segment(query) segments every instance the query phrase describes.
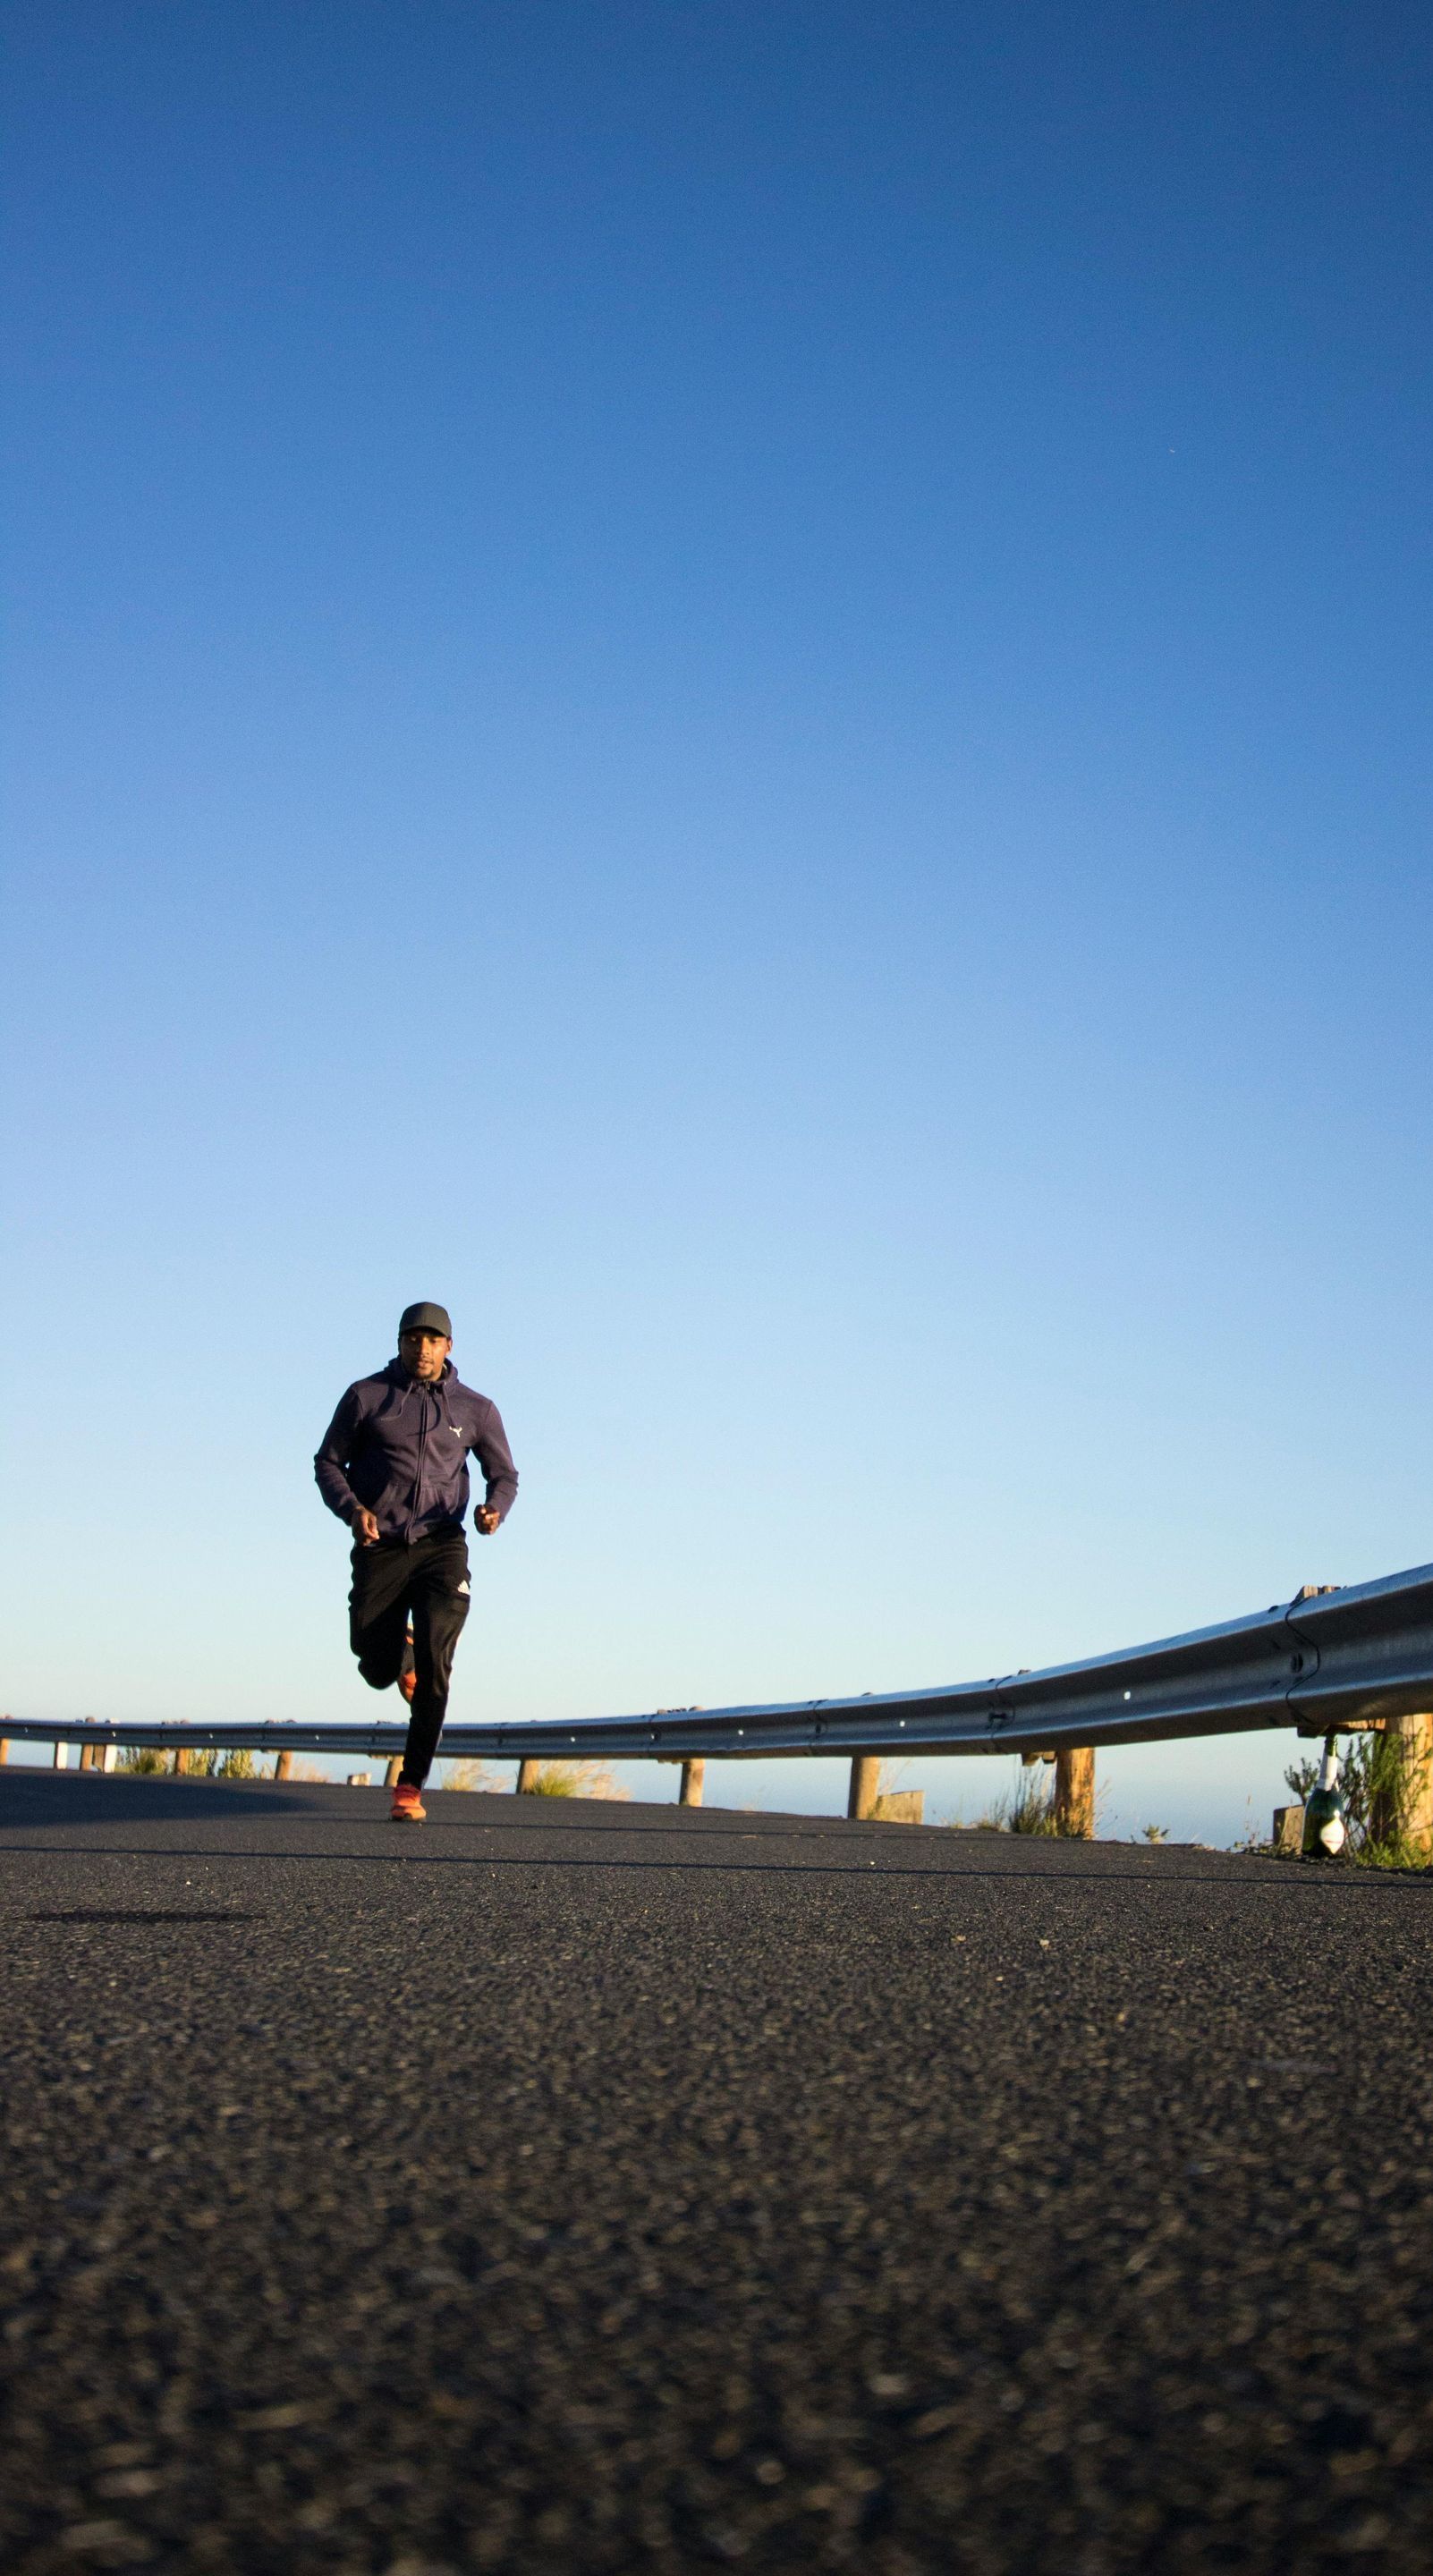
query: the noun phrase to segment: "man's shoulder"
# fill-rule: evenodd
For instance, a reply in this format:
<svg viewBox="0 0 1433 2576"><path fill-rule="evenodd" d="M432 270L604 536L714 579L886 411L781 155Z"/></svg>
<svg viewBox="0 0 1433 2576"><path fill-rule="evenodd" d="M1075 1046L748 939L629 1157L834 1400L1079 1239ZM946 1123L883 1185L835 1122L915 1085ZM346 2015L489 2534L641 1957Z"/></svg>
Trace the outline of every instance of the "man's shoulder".
<svg viewBox="0 0 1433 2576"><path fill-rule="evenodd" d="M483 1417L495 1409L492 1398L466 1385L454 1372L447 1382L445 1391L451 1404L456 1407L460 1406L472 1416Z"/></svg>

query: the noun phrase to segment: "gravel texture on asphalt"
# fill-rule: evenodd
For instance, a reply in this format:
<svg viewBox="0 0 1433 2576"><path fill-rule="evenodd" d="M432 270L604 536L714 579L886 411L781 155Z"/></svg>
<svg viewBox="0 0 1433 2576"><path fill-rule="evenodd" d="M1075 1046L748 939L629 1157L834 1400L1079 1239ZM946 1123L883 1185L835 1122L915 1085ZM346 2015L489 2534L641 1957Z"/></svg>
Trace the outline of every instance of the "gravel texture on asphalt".
<svg viewBox="0 0 1433 2576"><path fill-rule="evenodd" d="M389 1826L381 1791L61 1774L0 1770L0 1901L5 1935L0 2559L12 2576L135 2568L309 2576L439 2576L439 2571L997 2571L1003 2576L1427 2570L1433 2561L1433 2149L1430 2145L1433 1887L1422 1881L1212 1853L670 1808L439 1793L422 1831Z"/></svg>

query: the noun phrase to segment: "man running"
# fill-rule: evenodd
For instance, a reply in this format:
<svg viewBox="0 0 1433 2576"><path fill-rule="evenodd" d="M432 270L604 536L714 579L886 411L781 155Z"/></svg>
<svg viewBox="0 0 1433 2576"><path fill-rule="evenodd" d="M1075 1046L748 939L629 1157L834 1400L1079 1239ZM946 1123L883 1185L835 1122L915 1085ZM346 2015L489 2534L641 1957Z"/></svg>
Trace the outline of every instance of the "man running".
<svg viewBox="0 0 1433 2576"><path fill-rule="evenodd" d="M485 1478L485 1500L474 1511L475 1526L484 1537L496 1532L515 1498L518 1478L498 1410L491 1400L464 1386L451 1366L451 1320L443 1307L421 1302L405 1309L399 1324L399 1356L384 1369L348 1387L315 1457L316 1480L327 1506L354 1530L349 1638L363 1678L376 1690L401 1682L409 1650L414 1673L406 1748L392 1803L392 1820L422 1823L426 1814L420 1798L444 1721L455 1648L470 1606L469 1566L463 1524L469 1496L468 1451L476 1456Z"/></svg>

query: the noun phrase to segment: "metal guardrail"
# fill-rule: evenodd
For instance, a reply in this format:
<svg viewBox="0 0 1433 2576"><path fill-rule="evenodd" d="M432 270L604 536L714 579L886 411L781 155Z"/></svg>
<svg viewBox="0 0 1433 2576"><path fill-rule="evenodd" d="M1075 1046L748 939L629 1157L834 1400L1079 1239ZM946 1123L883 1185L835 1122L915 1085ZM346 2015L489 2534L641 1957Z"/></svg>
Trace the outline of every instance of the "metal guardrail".
<svg viewBox="0 0 1433 2576"><path fill-rule="evenodd" d="M1433 1565L1355 1587L1306 1587L1291 1602L1236 1621L1087 1661L941 1689L717 1709L659 1710L643 1715L547 1722L447 1724L442 1739L443 1758L532 1759L622 1759L1045 1751L1277 1728L1313 1735L1415 1713L1433 1707ZM405 1722L381 1719L360 1723L35 1721L6 1716L0 1729L11 1740L390 1755L402 1750Z"/></svg>

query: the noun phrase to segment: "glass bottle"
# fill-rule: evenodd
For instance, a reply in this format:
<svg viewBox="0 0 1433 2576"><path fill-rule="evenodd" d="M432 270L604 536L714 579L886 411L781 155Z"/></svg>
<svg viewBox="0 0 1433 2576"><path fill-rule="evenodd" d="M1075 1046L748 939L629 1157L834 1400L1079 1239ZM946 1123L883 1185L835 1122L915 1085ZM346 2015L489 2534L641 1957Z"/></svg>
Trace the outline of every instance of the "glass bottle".
<svg viewBox="0 0 1433 2576"><path fill-rule="evenodd" d="M1344 1849L1347 1839L1346 1809L1338 1788L1339 1760L1335 1737L1331 1735L1326 1739L1317 1783L1306 1802L1302 1847L1303 1857L1325 1860L1336 1856Z"/></svg>

